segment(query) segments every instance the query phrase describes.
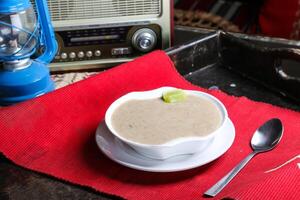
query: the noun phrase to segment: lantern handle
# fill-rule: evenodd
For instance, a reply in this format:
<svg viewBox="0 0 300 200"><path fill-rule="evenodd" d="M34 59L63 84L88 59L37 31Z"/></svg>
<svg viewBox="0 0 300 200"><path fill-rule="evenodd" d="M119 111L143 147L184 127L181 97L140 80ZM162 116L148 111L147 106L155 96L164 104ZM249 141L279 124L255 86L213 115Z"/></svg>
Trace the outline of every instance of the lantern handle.
<svg viewBox="0 0 300 200"><path fill-rule="evenodd" d="M46 0L35 0L37 15L41 28L41 39L45 46L43 47L45 48L42 54L36 60L43 63L48 64L52 61L56 54L58 47L57 48L57 43L55 38L54 29L51 22L50 14Z"/></svg>

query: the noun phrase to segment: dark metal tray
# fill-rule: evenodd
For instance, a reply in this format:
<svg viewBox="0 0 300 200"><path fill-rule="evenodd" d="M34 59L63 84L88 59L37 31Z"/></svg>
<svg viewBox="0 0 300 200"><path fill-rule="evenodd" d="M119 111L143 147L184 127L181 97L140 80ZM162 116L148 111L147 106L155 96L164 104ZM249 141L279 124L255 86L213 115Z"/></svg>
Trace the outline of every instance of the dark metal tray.
<svg viewBox="0 0 300 200"><path fill-rule="evenodd" d="M191 40L180 44L166 51L174 63L179 72L188 80L200 86L207 87L217 86L224 90L225 92L239 96L246 96L254 100L263 101L279 105L286 106L283 102L300 103L300 42L282 39L227 33L221 31L213 32L207 30L197 29L191 29L184 27L177 27L177 34L186 37L181 40L186 40L188 35ZM298 106L287 106L294 109Z"/></svg>

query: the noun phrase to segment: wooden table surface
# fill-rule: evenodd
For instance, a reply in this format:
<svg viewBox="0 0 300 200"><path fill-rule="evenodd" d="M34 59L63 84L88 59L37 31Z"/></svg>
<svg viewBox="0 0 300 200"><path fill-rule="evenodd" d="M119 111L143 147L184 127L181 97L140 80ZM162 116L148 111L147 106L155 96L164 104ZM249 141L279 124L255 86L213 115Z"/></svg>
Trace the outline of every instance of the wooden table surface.
<svg viewBox="0 0 300 200"><path fill-rule="evenodd" d="M93 199L97 200L116 199L120 199L122 198L111 195L98 192L86 187L77 186L67 182L50 177L46 175L31 171L18 166L13 163L0 154L0 200L16 200L29 199L36 200L43 199L56 200L60 199L73 200L82 200ZM185 78L192 83L206 88L215 89L217 88L231 95L240 96L246 96L251 99L258 101L261 101L296 110L300 110L300 105L285 97L277 93L270 91L266 88L250 80L244 78L221 66L215 65L200 71L184 75ZM87 77L94 74L86 73L79 74L77 73L69 73L71 74L59 75L54 75L53 77L56 81L57 86L61 87L70 83Z"/></svg>

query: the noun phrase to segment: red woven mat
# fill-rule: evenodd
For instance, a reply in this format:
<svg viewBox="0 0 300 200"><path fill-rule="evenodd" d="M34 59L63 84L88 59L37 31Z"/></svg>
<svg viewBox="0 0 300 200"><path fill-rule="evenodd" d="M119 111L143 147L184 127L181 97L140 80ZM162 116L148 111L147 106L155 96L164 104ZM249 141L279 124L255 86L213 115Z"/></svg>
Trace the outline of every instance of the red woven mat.
<svg viewBox="0 0 300 200"><path fill-rule="evenodd" d="M245 98L238 98L227 95L219 91L207 91L191 84L184 80L176 71L173 64L165 53L161 51L157 51L125 64L35 99L13 106L0 109L0 150L4 155L15 163L29 169L47 174L80 185L88 186L99 191L113 194L130 199L201 199L204 192L247 155L251 152L249 142L254 130L267 119L275 117L280 118L284 124L285 130L282 140L278 146L270 152L257 155L225 189L216 198L230 197L240 199L297 199L300 195L299 155L300 145L299 133L300 127L300 114L296 112L261 103L251 101ZM152 173L139 171L122 166L108 159L97 147L95 140L95 131L98 125L103 119L106 109L114 100L128 92L153 89L162 86L174 86L179 88L200 90L208 92L220 99L226 105L230 117L236 127L236 139L232 146L225 154L215 161L207 165L188 171L168 173ZM269 171L289 160L286 164L276 170Z"/></svg>

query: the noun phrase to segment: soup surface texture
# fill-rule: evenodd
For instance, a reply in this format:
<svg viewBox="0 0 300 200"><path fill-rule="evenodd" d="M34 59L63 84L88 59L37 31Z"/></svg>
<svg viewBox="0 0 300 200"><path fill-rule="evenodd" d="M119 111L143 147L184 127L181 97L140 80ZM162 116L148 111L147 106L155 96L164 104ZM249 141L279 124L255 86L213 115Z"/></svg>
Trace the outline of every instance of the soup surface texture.
<svg viewBox="0 0 300 200"><path fill-rule="evenodd" d="M206 136L219 128L222 122L222 115L220 110L211 102L198 96L191 95L187 95L186 99L182 101L174 103L166 103L161 98L157 98L144 100L131 100L124 103L115 110L112 116L112 127L118 132L120 136L132 141L144 144L162 144L177 138L193 136Z"/></svg>

